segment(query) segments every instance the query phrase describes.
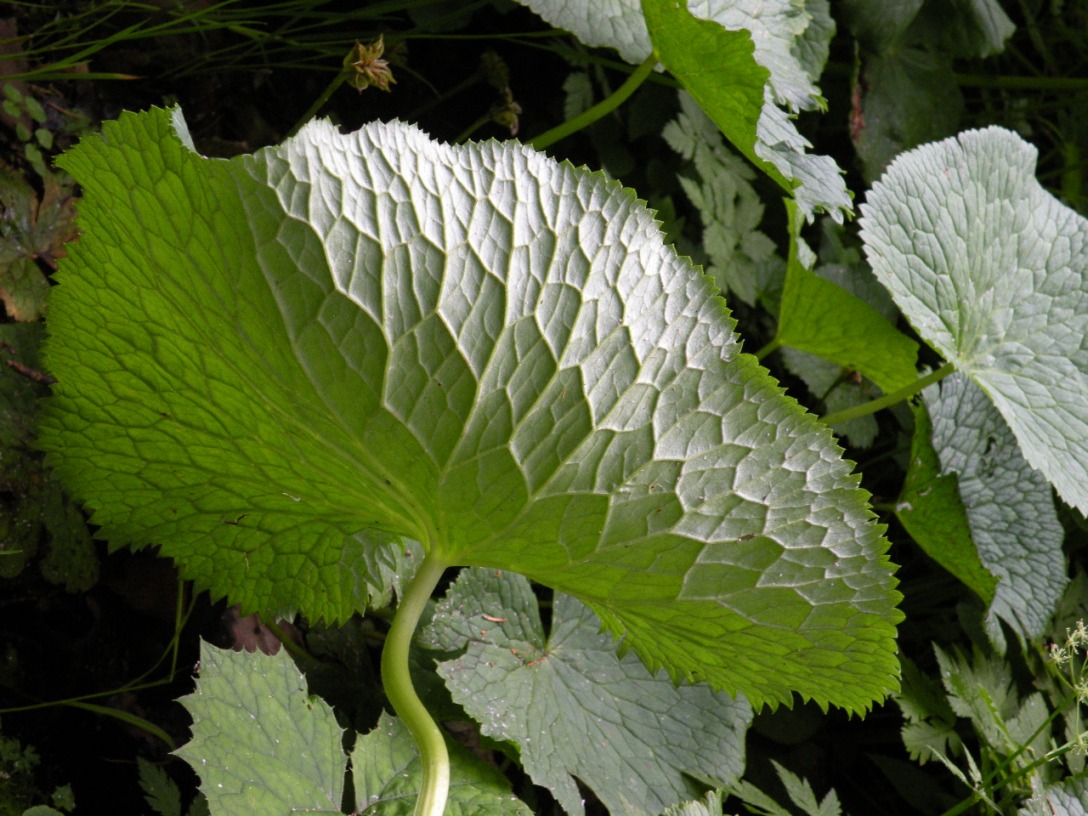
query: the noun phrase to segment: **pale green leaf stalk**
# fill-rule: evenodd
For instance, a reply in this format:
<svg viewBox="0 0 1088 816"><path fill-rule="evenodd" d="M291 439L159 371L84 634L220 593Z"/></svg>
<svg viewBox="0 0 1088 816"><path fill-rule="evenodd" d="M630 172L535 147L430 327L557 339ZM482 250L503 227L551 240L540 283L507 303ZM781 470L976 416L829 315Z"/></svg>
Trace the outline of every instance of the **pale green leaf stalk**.
<svg viewBox="0 0 1088 816"><path fill-rule="evenodd" d="M442 816L448 796L450 780L450 760L443 735L413 687L409 667L409 648L424 609L447 566L432 552L428 552L402 597L382 651L381 673L384 690L392 706L409 730L419 750L423 772L423 780L415 811L416 816Z"/></svg>

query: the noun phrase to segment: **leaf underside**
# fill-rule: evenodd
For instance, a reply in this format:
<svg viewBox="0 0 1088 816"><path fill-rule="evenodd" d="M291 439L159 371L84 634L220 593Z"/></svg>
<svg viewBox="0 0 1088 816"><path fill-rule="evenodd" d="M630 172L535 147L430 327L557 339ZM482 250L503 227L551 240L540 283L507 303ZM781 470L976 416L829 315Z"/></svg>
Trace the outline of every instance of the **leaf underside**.
<svg viewBox="0 0 1088 816"><path fill-rule="evenodd" d="M375 124L347 136L319 121L283 145L229 161L203 159L191 149L180 113L154 110L109 124L61 160L86 189L80 215L83 237L65 262L50 307L49 366L59 380L42 424L41 440L58 472L94 510L94 521L114 544L158 545L196 582L249 608L339 620L363 608L381 579L367 569L407 536L447 563L512 569L581 599L653 669L745 694L754 704L787 702L792 693L860 710L895 686L894 624L900 619L886 544L835 441L739 348L727 310L708 280L666 246L649 211L628 191L592 173L556 163L515 143L444 146L404 124Z"/></svg>
<svg viewBox="0 0 1088 816"><path fill-rule="evenodd" d="M479 569L463 571L439 607L425 635L436 648L464 653L438 666L455 701L479 722L484 735L517 743L521 764L536 784L549 787L566 812L580 816L585 812L574 776L591 789L611 813L652 816L692 796L688 775L717 786L732 783L744 772L744 737L753 714L748 704L705 686L675 686L663 672L654 677L633 654L618 656L612 641L590 609L561 592L554 596L550 633L545 636L536 597L528 581L516 574Z"/></svg>
<svg viewBox="0 0 1088 816"><path fill-rule="evenodd" d="M1068 581L1063 547L1064 533L1047 480L1027 464L1006 424L982 391L960 372L923 391L924 401L933 422L933 446L940 458L942 474L954 474L981 565L999 580L984 624L991 639L1003 653L1005 643L997 618L1006 621L1023 645L1042 638Z"/></svg>

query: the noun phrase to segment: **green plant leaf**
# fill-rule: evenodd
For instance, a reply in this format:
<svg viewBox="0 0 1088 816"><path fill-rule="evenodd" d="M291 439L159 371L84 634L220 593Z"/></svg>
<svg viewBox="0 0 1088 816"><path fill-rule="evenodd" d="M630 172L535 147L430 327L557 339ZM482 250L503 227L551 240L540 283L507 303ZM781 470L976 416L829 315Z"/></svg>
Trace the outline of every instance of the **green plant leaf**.
<svg viewBox="0 0 1088 816"><path fill-rule="evenodd" d="M983 564L971 533L955 473L943 474L940 459L932 444L932 420L924 404L912 405L915 426L907 475L895 508L896 515L912 537L927 554L967 586L989 607L996 593L997 579Z"/></svg>
<svg viewBox="0 0 1088 816"><path fill-rule="evenodd" d="M912 21L910 34L916 39L927 43L936 50L947 52L961 58L976 58L992 56L1004 50L1005 43L1015 30L1015 25L1002 8L1000 0L947 0L941 4L928 3L924 5L920 14Z"/></svg>
<svg viewBox="0 0 1088 816"><path fill-rule="evenodd" d="M157 110L121 118L62 158L84 187L82 231L51 298L48 364L59 379L41 426L41 443L112 543L156 544L202 587L267 614L300 609L312 618L342 619L365 606L372 554L407 537L421 542L436 562L512 569L583 600L652 667L745 695L755 703L789 701L793 693L859 710L895 687L894 624L900 619L886 544L831 434L783 394L768 373L740 351L727 310L709 282L664 244L649 212L628 190L513 143L442 146L409 125L377 123L345 137L319 121L282 146L229 161L209 161L192 152L179 114Z"/></svg>
<svg viewBox="0 0 1088 816"><path fill-rule="evenodd" d="M934 649L951 708L958 716L968 718L977 734L996 752L1011 755L1027 744L1030 749L1015 761L1022 767L1028 765L1032 756L1043 756L1051 744L1050 734L1042 727L1047 718L1047 710L1040 693L1036 692L1024 698L1018 696L1009 663L1001 656L985 656L976 649L970 659L953 646L947 653L934 643Z"/></svg>
<svg viewBox="0 0 1088 816"><path fill-rule="evenodd" d="M800 233L802 222L795 202L787 200L786 205L789 219L791 242L776 338L781 344L811 353L851 370L858 371L889 393L909 385L916 379L917 344L901 333L881 314L859 297L812 271L815 259L810 250L802 252Z"/></svg>
<svg viewBox="0 0 1088 816"><path fill-rule="evenodd" d="M826 60L826 47L834 31L825 3L818 1L806 3L793 0L733 0L691 0L688 9L693 16L733 32L750 31L755 42L755 61L769 73L775 97L793 110L808 109L819 106L822 100L814 84L816 74ZM645 18L637 0L518 0L550 23L571 32L585 45L615 48L625 60L633 64L641 63L651 55L654 24Z"/></svg>
<svg viewBox="0 0 1088 816"><path fill-rule="evenodd" d="M904 745L912 759L922 764L939 757L958 754L964 748L956 729L956 718L940 681L925 674L905 656L902 660L902 690L894 695L906 721L902 731Z"/></svg>
<svg viewBox="0 0 1088 816"><path fill-rule="evenodd" d="M870 0L841 0L841 15L849 29L867 49L880 53L886 53L905 46L925 44L935 52L945 52L961 57L984 57L999 53L1016 28L997 0L947 0L938 4L915 0L901 0L895 3L883 3Z"/></svg>
<svg viewBox="0 0 1088 816"><path fill-rule="evenodd" d="M399 719L383 713L375 730L359 738L351 755L357 808L360 814L379 816L410 816L414 813L422 775L418 751L410 735ZM475 757L461 746L450 744L451 769L449 797L444 816L529 816L533 812L511 792L509 783L498 770Z"/></svg>
<svg viewBox="0 0 1088 816"><path fill-rule="evenodd" d="M761 7L734 8L734 13L708 19L702 14L693 14L676 0L641 0L655 54L740 152L764 171L794 197L802 213L810 220L817 209L825 211L838 222L852 212L851 201L838 167L830 157L806 154L809 145L776 102L785 101L794 110L815 105L819 99L809 80L804 91L783 77L780 44L800 36L805 27L791 29L785 22L775 22L772 13L764 23ZM794 20L799 13L807 28L808 14L796 4L784 1L777 6L791 6ZM806 76L790 46L791 60L798 67L797 75ZM764 50L769 42L776 45L771 55Z"/></svg>
<svg viewBox="0 0 1088 816"><path fill-rule="evenodd" d="M807 816L841 816L842 811L835 790L830 790L822 800L818 800L809 782L791 772L777 762L773 760L771 762L782 785L792 803ZM755 813L766 814L766 816L792 816L792 811L784 807L750 782L743 781L727 789L729 793L739 798Z"/></svg>
<svg viewBox="0 0 1088 816"><path fill-rule="evenodd" d="M964 108L964 97L955 79L953 61L947 53L908 47L891 48L886 54L863 54L853 86L851 121L851 134L867 183L876 180L895 157L905 150L955 134L959 127Z"/></svg>
<svg viewBox="0 0 1088 816"><path fill-rule="evenodd" d="M852 205L836 163L830 158L805 154L808 145L779 104L793 112L825 106L814 81L823 67L835 28L825 0L742 0L730 3L725 0L644 0L641 10L636 0L591 0L587 2L564 2L560 0L519 0L552 24L567 29L587 45L613 47L630 63L641 63L653 53L688 90L737 149L794 195L808 218L819 208L841 221Z"/></svg>
<svg viewBox="0 0 1088 816"><path fill-rule="evenodd" d="M1034 178L1037 151L1013 133L995 127L917 148L898 157L869 194L863 212L861 232L872 267L921 336L954 365L981 386L1015 434L1025 458L1051 481L1063 499L1082 511L1088 510L1088 243L1088 222L1047 193Z"/></svg>
<svg viewBox="0 0 1088 816"><path fill-rule="evenodd" d="M842 812L837 794L833 789L828 791L822 800L818 799L810 783L805 779L791 772L779 763L772 760L776 772L783 784L791 801L804 813L808 816L841 816Z"/></svg>
<svg viewBox="0 0 1088 816"><path fill-rule="evenodd" d="M617 656L614 643L591 610L565 594L555 595L550 636L545 636L536 598L527 580L515 574L478 569L463 572L436 611L426 637L436 648L467 651L459 658L438 664L455 701L480 722L484 735L518 744L522 765L536 784L549 788L567 813L585 813L574 776L590 787L612 813L653 816L693 795L684 774L718 785L735 781L744 770L744 736L753 714L749 705L703 685L676 687L664 673L653 676L634 655Z"/></svg>
<svg viewBox="0 0 1088 816"><path fill-rule="evenodd" d="M984 393L963 374L957 372L922 393L933 423L932 442L940 461L942 475L954 474L980 564L998 580L985 623L990 640L1004 653L1004 638L997 618L1004 620L1018 636L1022 645L1041 640L1068 582L1063 546L1065 534L1054 506L1050 487L1043 476L1029 467L1006 424Z"/></svg>
<svg viewBox="0 0 1088 816"><path fill-rule="evenodd" d="M216 816L251 816L256 813L290 813L295 810L340 810L346 762L341 746L342 732L331 709L321 699L308 696L305 679L284 649L273 657L256 652L220 650L202 641L199 674L194 693L180 699L193 719L192 740L176 752L196 770L211 811Z"/></svg>
<svg viewBox="0 0 1088 816"><path fill-rule="evenodd" d="M140 786L144 794L145 799L154 812L163 816L183 816L180 789L163 768L141 757L137 757L137 765Z"/></svg>

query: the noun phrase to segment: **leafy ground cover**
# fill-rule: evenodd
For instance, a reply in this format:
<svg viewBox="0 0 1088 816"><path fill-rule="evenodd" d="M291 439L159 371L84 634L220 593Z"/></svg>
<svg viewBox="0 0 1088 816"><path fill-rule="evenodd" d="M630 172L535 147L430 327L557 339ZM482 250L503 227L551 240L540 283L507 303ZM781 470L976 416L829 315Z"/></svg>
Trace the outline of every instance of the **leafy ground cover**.
<svg viewBox="0 0 1088 816"><path fill-rule="evenodd" d="M1087 806L1083 704L1088 373L1082 105L1087 19L1076 4L807 2L741 3L399 3L340 6L316 1L287 7L243 2L151 12L119 1L47 15L20 6L5 23L0 297L4 303L0 485L0 573L5 581L0 724L4 812L437 812L462 813L1081 813Z"/></svg>

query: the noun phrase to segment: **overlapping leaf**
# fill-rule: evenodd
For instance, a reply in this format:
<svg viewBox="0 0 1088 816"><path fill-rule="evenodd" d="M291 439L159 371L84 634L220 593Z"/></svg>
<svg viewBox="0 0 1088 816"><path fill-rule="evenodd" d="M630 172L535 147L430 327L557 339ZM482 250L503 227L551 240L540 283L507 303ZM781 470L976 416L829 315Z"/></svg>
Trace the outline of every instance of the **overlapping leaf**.
<svg viewBox="0 0 1088 816"><path fill-rule="evenodd" d="M383 713L377 727L371 732L360 737L352 754L352 764L357 812L364 815L385 816L411 816L415 811L422 780L422 768L417 747L405 726L396 718ZM531 810L511 793L509 782L498 770L475 757L460 745L452 744L449 748L451 764L449 798L443 816L530 816Z"/></svg>
<svg viewBox="0 0 1088 816"><path fill-rule="evenodd" d="M870 378L887 393L911 384L916 378L917 343L899 332L889 320L864 300L832 281L818 275L812 269L816 257L806 260L803 255L812 255L799 236L801 221L794 202L787 202L791 235L791 243L776 340L788 346L817 355Z"/></svg>
<svg viewBox="0 0 1088 816"><path fill-rule="evenodd" d="M289 813L299 810L339 811L347 762L341 747L342 732L331 709L321 700L308 697L306 681L284 649L275 656L220 650L201 642L200 674L195 692L181 700L193 718L193 739L177 752L191 764L201 780L201 787L215 816L248 816L255 813Z"/></svg>
<svg viewBox="0 0 1088 816"><path fill-rule="evenodd" d="M983 564L972 535L955 473L942 473L942 464L932 442L932 419L924 405L912 406L915 425L907 474L895 510L897 516L916 543L938 563L965 584L988 606L996 593L997 579Z"/></svg>
<svg viewBox="0 0 1088 816"><path fill-rule="evenodd" d="M834 160L804 152L812 146L802 137L781 105L791 112L823 106L815 81L824 66L834 26L826 0L739 0L691 0L681 3L665 0L619 0L593 0L589 2L566 2L562 0L520 0L549 22L568 30L588 45L616 48L624 59L637 64L652 54L682 83L735 146L796 197L799 205L809 219L817 209L826 211L838 220L851 211L851 201Z"/></svg>
<svg viewBox="0 0 1088 816"><path fill-rule="evenodd" d="M1048 478L1065 500L1082 511L1088 510L1088 221L1060 203L1034 179L1037 151L1012 132L990 127L917 148L899 157L872 190L863 209L862 234L873 269L923 338L983 388L1011 428L1027 461Z"/></svg>
<svg viewBox="0 0 1088 816"><path fill-rule="evenodd" d="M1003 652L1005 643L997 618L1006 621L1023 643L1040 640L1068 581L1062 545L1064 532L1053 503L1051 488L1041 474L1031 469L1023 458L1010 431L986 396L964 375L957 373L922 393L933 423L932 444L940 459L942 474L955 474L970 530L981 563L997 580L996 591L990 604L985 626L991 639Z"/></svg>
<svg viewBox="0 0 1088 816"><path fill-rule="evenodd" d="M685 8L670 0L641 0L656 55L700 105L736 148L790 193L808 221L820 209L839 222L852 211L851 200L835 161L829 157L806 153L811 144L802 137L786 111L774 104L785 96L795 110L797 103L780 90L785 85L776 80L776 64L760 53L761 45L783 38L782 22L767 29L759 19L765 9L754 6L735 8L739 16L734 25ZM805 75L795 54L791 56L801 75ZM789 3L796 9L803 4Z"/></svg>
<svg viewBox="0 0 1088 816"><path fill-rule="evenodd" d="M859 710L895 686L895 590L880 533L832 436L779 391L767 372L739 351L731 320L709 282L664 244L650 213L625 189L514 144L440 146L411 126L377 124L345 137L319 122L283 146L231 161L206 161L177 137L180 115L158 110L123 118L64 158L85 187L80 240L52 303L50 365L60 379L41 436L59 470L88 502L112 542L156 543L204 587L264 610L301 609L312 617L343 618L366 603L374 552L410 536L442 562L513 569L578 597L650 665L762 701L788 701L792 691Z"/></svg>
<svg viewBox="0 0 1088 816"><path fill-rule="evenodd" d="M546 636L539 617L538 602L528 582L520 576L488 570L464 571L437 610L427 636L438 649L464 651L462 656L438 666L455 700L480 722L484 735L517 743L523 767L537 784L550 788L568 814L585 813L574 776L590 787L612 813L653 816L689 797L691 792L685 775L716 784L733 783L744 770L744 736L753 713L747 701L733 699L704 685L676 687L663 672L653 677L633 654L618 657L612 640L589 609L565 594L555 596L550 634Z"/></svg>

